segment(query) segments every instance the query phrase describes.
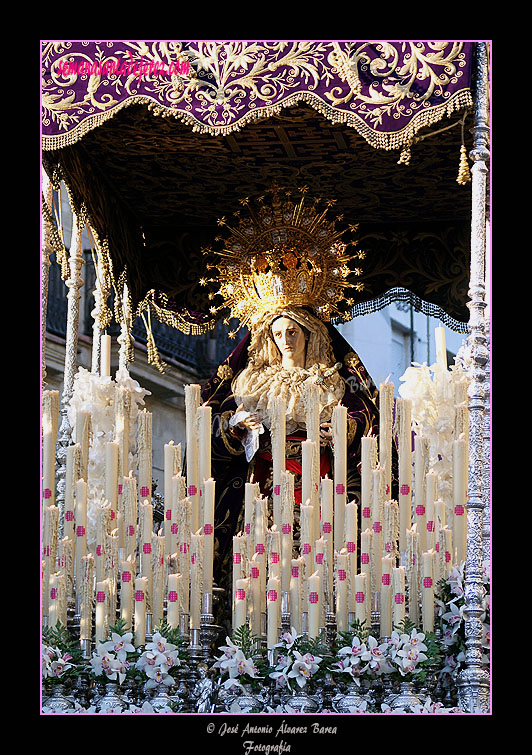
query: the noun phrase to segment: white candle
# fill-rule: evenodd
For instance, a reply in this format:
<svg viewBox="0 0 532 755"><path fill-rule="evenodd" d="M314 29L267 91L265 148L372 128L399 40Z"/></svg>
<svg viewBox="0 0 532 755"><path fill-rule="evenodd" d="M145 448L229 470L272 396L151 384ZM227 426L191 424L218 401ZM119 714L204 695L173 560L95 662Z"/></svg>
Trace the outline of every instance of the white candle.
<svg viewBox="0 0 532 755"><path fill-rule="evenodd" d="M467 447L464 439L458 439L453 441L453 517L452 521L453 541L455 563L459 566L466 559L467 517L467 484L468 466Z"/></svg>
<svg viewBox="0 0 532 755"><path fill-rule="evenodd" d="M101 505L101 504L96 507L96 536L95 557L95 567L96 581L99 582L105 580L105 566L107 551L107 539L108 511L107 504Z"/></svg>
<svg viewBox="0 0 532 755"><path fill-rule="evenodd" d="M198 407L197 412L198 440L198 465L200 496L200 527L202 524L202 514L201 510L204 506L203 493L206 480L211 479L211 448L212 426L212 408L205 404Z"/></svg>
<svg viewBox="0 0 532 755"><path fill-rule="evenodd" d="M74 597L74 589L73 577L74 573L73 558L73 536L71 537L64 537L57 543L57 568L58 572L64 575L66 596L67 601Z"/></svg>
<svg viewBox="0 0 532 755"><path fill-rule="evenodd" d="M267 585L267 648L272 649L277 643L279 638L280 616L280 579L276 577L269 577Z"/></svg>
<svg viewBox="0 0 532 755"><path fill-rule="evenodd" d="M132 624L134 601L133 587L134 585L134 568L132 560L126 559L121 562L120 569L121 569L120 606L120 617L125 623L126 628L132 630Z"/></svg>
<svg viewBox="0 0 532 755"><path fill-rule="evenodd" d="M173 481L174 476L178 475L181 471L180 444L176 447L172 439L170 442L164 445L164 533L167 543L170 544L172 537L171 529L172 521ZM170 547L168 551L173 552Z"/></svg>
<svg viewBox="0 0 532 755"><path fill-rule="evenodd" d="M55 463L59 416L59 392L47 390L43 392L42 426L43 440L43 465L42 469L43 477L43 505L50 505L54 503L55 497Z"/></svg>
<svg viewBox="0 0 532 755"><path fill-rule="evenodd" d="M302 500L314 508L312 541L317 540L319 533L319 448L314 441L308 440L302 442Z"/></svg>
<svg viewBox="0 0 532 755"><path fill-rule="evenodd" d="M100 374L102 377L106 377L110 376L111 358L111 336L102 333L100 340Z"/></svg>
<svg viewBox="0 0 532 755"><path fill-rule="evenodd" d="M57 506L52 505L44 507L43 518L43 553L44 569L43 580L44 584L43 597L43 611L44 615L48 615L49 592L49 582L51 574L55 571L59 525L59 510Z"/></svg>
<svg viewBox="0 0 532 755"><path fill-rule="evenodd" d="M79 477L85 480L89 479L88 478L89 450L89 438L91 423L90 413L79 409L76 413L75 434L74 441L80 445L81 449L81 460L80 464Z"/></svg>
<svg viewBox="0 0 532 755"><path fill-rule="evenodd" d="M381 637L390 637L392 630L392 574L393 560L391 556L387 555L381 559L381 577L380 600L380 629Z"/></svg>
<svg viewBox="0 0 532 755"><path fill-rule="evenodd" d="M74 540L74 524L75 520L74 507L74 493L75 485L80 476L81 456L81 446L78 444L74 444L67 447L66 452L65 498L64 503L64 523L63 532L64 536Z"/></svg>
<svg viewBox="0 0 532 755"><path fill-rule="evenodd" d="M203 590L207 593L212 593L213 583L214 536L214 517L215 495L215 483L214 479L210 478L204 481L204 504L203 509L204 521L203 525L204 543L204 557Z"/></svg>
<svg viewBox="0 0 532 755"><path fill-rule="evenodd" d="M123 512L124 551L126 558L132 559L134 563L136 556L137 518L137 488L136 479L130 475L122 478L122 483L121 504Z"/></svg>
<svg viewBox="0 0 532 755"><path fill-rule="evenodd" d="M96 591L95 598L96 602L95 613L95 639L96 643L103 642L107 639L108 621L107 605L109 596L108 591L109 588L107 579L96 583Z"/></svg>
<svg viewBox="0 0 532 755"><path fill-rule="evenodd" d="M50 574L49 587L48 623L50 627L56 627L58 623L66 627L67 618L66 609L66 592L65 575L60 573Z"/></svg>
<svg viewBox="0 0 532 755"><path fill-rule="evenodd" d="M179 550L179 527L178 520L180 503L186 498L186 479L179 473L171 477L170 484L170 492L169 509L165 500L165 537L168 544L167 552L173 553Z"/></svg>
<svg viewBox="0 0 532 755"><path fill-rule="evenodd" d="M393 626L399 626L405 617L405 567L400 566L398 567L393 567L392 574L392 614Z"/></svg>
<svg viewBox="0 0 532 755"><path fill-rule="evenodd" d="M411 412L412 404L410 400L399 398L396 404L399 440L398 447L399 481L399 495L398 499L399 509L399 550L403 553L406 549L406 532L411 526L411 498L412 476L412 433Z"/></svg>
<svg viewBox="0 0 532 755"><path fill-rule="evenodd" d="M192 521L192 504L189 498L175 501L176 512L173 524L176 523L177 537L177 543L171 552L177 552L178 572L183 575L183 613L189 613L190 602L191 562L191 543ZM179 477L174 477L175 481Z"/></svg>
<svg viewBox="0 0 532 755"><path fill-rule="evenodd" d="M373 532L369 528L361 532L360 565L360 572L366 575L366 590L367 624L368 628L371 624L371 607L374 593L373 586L373 575L374 569L373 562L371 557L373 552ZM351 591L350 598L350 611L354 607L351 602L351 597L354 591Z"/></svg>
<svg viewBox="0 0 532 755"><path fill-rule="evenodd" d="M394 384L386 382L379 385L379 463L384 471L384 496L388 499L391 495L392 461L392 432L393 418L394 396Z"/></svg>
<svg viewBox="0 0 532 755"><path fill-rule="evenodd" d="M397 557L397 544L399 536L399 507L397 501L392 500L383 502L383 552L390 554L393 558Z"/></svg>
<svg viewBox="0 0 532 755"><path fill-rule="evenodd" d="M442 531L446 524L446 506L444 501L440 499L435 501L434 506L435 528L435 549L438 555L435 562L435 585L445 575L445 536Z"/></svg>
<svg viewBox="0 0 532 755"><path fill-rule="evenodd" d="M371 527L372 517L371 513L372 503L372 479L373 471L377 464L378 452L376 436L363 436L361 439L361 463L362 467L361 472L361 530Z"/></svg>
<svg viewBox="0 0 532 755"><path fill-rule="evenodd" d="M368 581L366 573L360 573L355 576L354 583L354 591L353 589L355 604L355 619L361 624L365 624L366 628L370 627L371 615L371 609L368 598L367 591L367 587ZM370 617L368 622L368 616Z"/></svg>
<svg viewBox="0 0 532 755"><path fill-rule="evenodd" d="M339 552L335 552L335 581L336 589L335 593L336 597L336 620L338 632L343 632L348 630L348 570L347 553L344 548Z"/></svg>
<svg viewBox="0 0 532 755"><path fill-rule="evenodd" d="M256 552L253 556L250 563L250 585L251 601L248 605L248 611L250 615L250 623L252 634L256 636L261 636L262 590L261 590L262 572L264 563L263 556Z"/></svg>
<svg viewBox="0 0 532 755"><path fill-rule="evenodd" d="M419 622L419 579L420 563L419 534L415 523L412 528L407 533L407 548L406 559L407 579L409 587L409 602L408 611L410 620L417 625Z"/></svg>
<svg viewBox="0 0 532 755"><path fill-rule="evenodd" d="M345 547L348 554L352 554L356 562L358 550L357 546L358 520L358 508L356 502L354 501L345 505L345 537L344 535Z"/></svg>
<svg viewBox="0 0 532 755"><path fill-rule="evenodd" d="M270 406L271 416L272 471L273 475L272 495L273 509L273 521L279 528L281 527L282 505L281 496L282 478L286 465L286 401L280 397L276 397L272 399Z"/></svg>
<svg viewBox="0 0 532 755"><path fill-rule="evenodd" d="M87 485L85 481L80 479L76 482L75 491L75 569L76 587L80 586L81 565L82 559L87 555Z"/></svg>
<svg viewBox="0 0 532 755"><path fill-rule="evenodd" d="M180 616L182 612L182 607L180 603L181 586L183 575L179 573L168 574L167 587L167 622L170 627L178 629L180 625Z"/></svg>
<svg viewBox="0 0 532 755"><path fill-rule="evenodd" d="M190 629L200 629L201 605L201 596L203 592L203 572L202 568L203 552L203 535L199 531L190 535Z"/></svg>
<svg viewBox="0 0 532 755"><path fill-rule="evenodd" d="M245 577L247 569L247 536L239 532L238 535L233 537L233 548L232 595L232 623L233 629L237 628L236 619L236 599L237 583Z"/></svg>
<svg viewBox="0 0 532 755"><path fill-rule="evenodd" d="M138 413L137 436L139 502L151 501L152 489L152 414L145 409Z"/></svg>
<svg viewBox="0 0 532 755"><path fill-rule="evenodd" d="M233 627L233 631L246 624L248 595L250 582L249 578L237 579L235 595L235 610Z"/></svg>
<svg viewBox="0 0 532 755"><path fill-rule="evenodd" d="M429 463L429 439L419 435L415 437L415 448L414 455L415 459L414 496L414 521L417 526L417 531L419 535L419 545L421 552L425 550L426 540L426 495L425 491L426 479Z"/></svg>
<svg viewBox="0 0 532 755"><path fill-rule="evenodd" d="M192 527L194 531L197 531L201 525L199 517L199 456L198 435L196 425L196 411L199 406L201 390L199 385L185 385L185 394L186 432L186 457L187 497L191 500L192 508Z"/></svg>
<svg viewBox="0 0 532 755"><path fill-rule="evenodd" d="M255 535L252 526L254 515L255 502L256 498L260 497L260 487L258 483L252 482L247 482L245 486L244 519L244 533L248 539L248 560L251 559L255 551Z"/></svg>
<svg viewBox="0 0 532 755"><path fill-rule="evenodd" d="M321 611L320 601L321 591L320 576L316 572L308 577L308 608L309 638L317 638L319 634L319 627Z"/></svg>
<svg viewBox="0 0 532 755"><path fill-rule="evenodd" d="M313 537L314 529L314 510L311 505L303 504L300 507L300 554L303 558L306 566L306 573L309 574L313 571L314 557L314 541Z"/></svg>
<svg viewBox="0 0 532 755"><path fill-rule="evenodd" d="M333 555L334 551L333 534L333 516L334 518L334 527L339 520L336 516L336 507L333 515L333 481L327 478L321 478L321 520L320 535L323 539L325 543L325 549L328 574L326 587L330 598L332 608L333 582ZM343 514L341 518L342 526L342 531L339 538L339 542L342 543L343 537L343 522L344 518ZM345 502L337 504L345 509Z"/></svg>
<svg viewBox="0 0 532 755"><path fill-rule="evenodd" d="M140 503L139 510L139 520L140 540L139 544L140 552L140 567L142 575L146 578L146 611L151 612L152 602L153 577L152 570L152 543L153 521L153 508L151 503L145 501Z"/></svg>
<svg viewBox="0 0 532 755"><path fill-rule="evenodd" d="M435 502L437 498L438 484L438 475L432 471L426 474L426 533L425 542L427 551L435 547Z"/></svg>
<svg viewBox="0 0 532 755"><path fill-rule="evenodd" d="M163 617L163 605L165 594L165 584L166 580L165 569L165 537L161 530L157 533L152 533L152 568L153 590L152 609L153 625L158 627Z"/></svg>
<svg viewBox="0 0 532 755"><path fill-rule="evenodd" d="M354 596L352 588L357 571L358 551L358 510L357 503L354 501L345 505L345 515L344 519L345 529L344 541L346 556L346 568L348 576L348 583L350 586L348 594L348 611L352 612L354 608ZM368 563L367 568L370 568Z"/></svg>
<svg viewBox="0 0 532 755"><path fill-rule="evenodd" d="M305 425L306 423L307 440L314 442L319 448L320 438L320 401L319 403L320 390L316 384L307 381L304 386Z"/></svg>
<svg viewBox="0 0 532 755"><path fill-rule="evenodd" d="M280 533L274 524L270 530L268 530L266 535L267 547L268 577L277 577L280 581L281 569L281 556Z"/></svg>
<svg viewBox="0 0 532 755"><path fill-rule="evenodd" d="M302 630L301 617L302 610L301 599L301 593L302 591L301 582L303 578L304 564L302 558L291 560L290 596L290 604L291 624L295 629L297 634L301 634Z"/></svg>
<svg viewBox="0 0 532 755"><path fill-rule="evenodd" d="M79 568L76 586L77 592L77 601L79 606L80 618L80 640L92 639L92 611L94 587L94 557L89 553L81 559Z"/></svg>
<svg viewBox="0 0 532 755"><path fill-rule="evenodd" d="M449 576L453 563L452 562L453 547L452 532L450 528L445 526L440 529L440 553L441 577L445 579Z"/></svg>
<svg viewBox="0 0 532 755"><path fill-rule="evenodd" d="M116 517L118 506L118 473L119 445L115 442L106 442L105 470L105 474L104 493L105 497L109 503L112 513L111 518L112 522Z"/></svg>
<svg viewBox="0 0 532 755"><path fill-rule="evenodd" d="M433 567L434 556L435 552L432 549L423 553L422 558L422 583L421 587L422 597L422 627L425 632L432 632L434 629L434 590Z"/></svg>
<svg viewBox="0 0 532 755"><path fill-rule="evenodd" d="M372 592L380 591L381 571L381 561L383 550L383 512L384 496L385 474L382 467L378 466L373 472L373 480L372 529L373 533L372 542Z"/></svg>
<svg viewBox="0 0 532 755"><path fill-rule="evenodd" d="M294 497L294 475L290 472L285 470L282 475L281 482L281 588L282 592L288 592L290 589L290 578L293 543L293 527Z"/></svg>
<svg viewBox="0 0 532 755"><path fill-rule="evenodd" d="M435 332L436 354L438 367L443 370L447 370L447 353L446 349L445 328L443 327L436 327Z"/></svg>
<svg viewBox="0 0 532 755"><path fill-rule="evenodd" d="M146 577L137 577L135 581L134 626L134 643L136 647L144 645L146 637L145 633L146 627L146 619L147 607L146 602L148 582Z"/></svg>
<svg viewBox="0 0 532 755"><path fill-rule="evenodd" d="M327 563L326 544L323 538L318 538L315 543L315 572L320 576L320 627L325 627L325 612L327 606L332 606L332 595L329 594L328 587L328 576L329 566Z"/></svg>
<svg viewBox="0 0 532 755"><path fill-rule="evenodd" d="M334 549L339 550L343 547L344 517L347 500L347 407L339 404L333 408L332 417L333 452L334 456Z"/></svg>
<svg viewBox="0 0 532 755"><path fill-rule="evenodd" d="M123 385L117 385L115 396L115 440L118 444L119 448L119 477L126 476L129 470L129 432L130 426L131 394Z"/></svg>

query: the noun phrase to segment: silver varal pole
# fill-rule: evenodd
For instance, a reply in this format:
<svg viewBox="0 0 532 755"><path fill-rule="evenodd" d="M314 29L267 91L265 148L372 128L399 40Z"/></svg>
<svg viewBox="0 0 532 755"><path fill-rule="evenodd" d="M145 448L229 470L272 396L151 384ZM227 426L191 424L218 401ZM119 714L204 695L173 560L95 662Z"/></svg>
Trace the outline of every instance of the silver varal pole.
<svg viewBox="0 0 532 755"><path fill-rule="evenodd" d="M83 226L77 214L73 212L72 221L72 230L68 262L69 266L69 276L65 283L68 289L67 300L67 314L64 375L60 414L60 425L57 449L57 491L56 500L59 510L60 534L61 536L64 518L64 507L67 447L70 442L72 430L68 417L67 408L73 392L74 380L77 364L77 353L79 324L80 292L83 282L81 271L84 261L82 251L82 234Z"/></svg>
<svg viewBox="0 0 532 755"><path fill-rule="evenodd" d="M473 129L474 146L470 154L472 161L472 213L470 282L468 307L470 312L467 367L470 379L468 392L470 424L469 429L469 458L467 516L467 550L465 568L464 614L466 643L465 660L466 667L457 677L460 707L466 712L489 712L489 673L482 664L482 651L483 629L482 619L485 590L483 583L483 568L484 552L483 541L485 497L483 489L486 478L484 470L489 461L485 453L485 419L487 411L489 366L489 353L487 335L485 269L486 239L486 205L489 150L488 92L488 55L487 42L476 43L476 73L475 118Z"/></svg>

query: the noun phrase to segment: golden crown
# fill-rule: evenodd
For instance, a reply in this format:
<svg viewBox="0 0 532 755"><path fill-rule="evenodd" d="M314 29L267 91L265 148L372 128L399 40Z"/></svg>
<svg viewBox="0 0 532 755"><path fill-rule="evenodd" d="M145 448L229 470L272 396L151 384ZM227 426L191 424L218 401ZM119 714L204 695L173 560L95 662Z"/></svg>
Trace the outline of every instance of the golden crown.
<svg viewBox="0 0 532 755"><path fill-rule="evenodd" d="M334 201L308 198L306 186L296 192L275 186L267 194L257 198L254 204L247 198L240 200L246 210L235 212L236 222L230 226L225 217L218 220L218 224L229 231L226 237L218 236L214 242L223 245L221 249L206 248L203 254L216 255L220 258L217 263L207 265L208 269L217 268L217 278L202 278L200 284L219 283L218 291L209 293L210 300L220 296L223 302L218 306L213 305L209 311L214 315L225 309L230 310L230 317L238 319L241 327L253 324L264 312L284 306L310 307L321 320L329 320L334 317L350 320L349 310L342 311L341 305L350 308L355 300L346 297L346 289L363 290L363 282L351 280L360 276L363 271L358 267L350 267L349 262L366 257L363 251L346 252L349 246L357 246L358 242L353 238L347 241L342 237L356 234L359 225L350 225L339 231L335 223L343 218L329 219L327 214ZM228 336L234 337L237 331L231 331Z"/></svg>

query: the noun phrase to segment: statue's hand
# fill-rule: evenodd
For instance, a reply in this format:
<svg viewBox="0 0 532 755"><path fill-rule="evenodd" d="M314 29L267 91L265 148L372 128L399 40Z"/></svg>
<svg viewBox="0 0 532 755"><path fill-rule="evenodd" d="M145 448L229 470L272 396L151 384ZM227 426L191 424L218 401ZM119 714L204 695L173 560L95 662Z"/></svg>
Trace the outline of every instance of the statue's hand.
<svg viewBox="0 0 532 755"><path fill-rule="evenodd" d="M320 446L326 446L332 442L332 436L333 438L332 429L332 423L322 423L320 426Z"/></svg>
<svg viewBox="0 0 532 755"><path fill-rule="evenodd" d="M250 413L247 417L243 418L237 425L239 427L243 429L254 429L259 430L262 424L262 418L256 413ZM244 404L242 403L236 410L235 414L243 410Z"/></svg>

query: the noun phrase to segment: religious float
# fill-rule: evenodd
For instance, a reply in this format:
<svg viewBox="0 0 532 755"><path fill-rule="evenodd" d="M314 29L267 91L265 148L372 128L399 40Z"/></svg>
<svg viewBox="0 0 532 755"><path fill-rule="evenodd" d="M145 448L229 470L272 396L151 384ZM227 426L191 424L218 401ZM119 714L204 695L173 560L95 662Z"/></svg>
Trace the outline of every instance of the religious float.
<svg viewBox="0 0 532 755"><path fill-rule="evenodd" d="M44 713L490 713L489 338L486 299L489 48L485 42L51 42L42 44L43 341L50 257L54 253L69 292L63 394L46 388L46 366L43 360L42 431L42 709ZM306 387L303 400L307 439L301 443L302 489L296 529L293 476L285 464L287 405L279 398L272 427L273 507L252 478L243 485L241 527L232 534L230 567L222 587L214 578L216 478L212 473L213 414L198 384L185 385L186 434L164 444L164 487L155 494L152 479L152 416L144 406L145 389L129 374L134 354L132 323L140 317L146 325L149 361L164 372L151 327L152 317L192 335L209 331L221 317L250 327L264 303L277 305L286 293L333 325L401 299L467 335L454 364L447 364L444 328L435 329L435 364L411 364L397 386L385 381L378 386L378 431L360 438L360 498L349 501L346 462L350 419L341 400L331 409L331 475L321 476L318 459L320 393L334 367ZM91 371L76 364L82 229L90 233L96 277ZM285 140L283 157L263 157L264 124L277 134L317 132L303 187L301 160ZM357 191L358 159L353 181L338 177L337 167L352 158L354 144L372 154L367 169L378 187ZM453 194L440 174L419 193L432 168L414 167L416 146L432 139L437 147L431 158L455 174ZM381 192L396 199L384 213L375 198L390 172L409 170L410 201L392 180ZM57 193L66 185L73 218L70 245L64 243ZM198 182L169 181L180 161L198 166ZM118 325L119 365L112 375L109 324ZM321 165L314 154L332 140L339 150ZM227 361L217 370L217 386L234 377ZM404 235L391 254L390 223ZM439 202L442 209L437 229L430 221ZM185 267L201 272L183 284ZM194 211L185 205L188 192L195 197ZM196 215L198 228L182 232ZM216 621L229 606L229 622ZM468 242L456 241L467 227Z"/></svg>

